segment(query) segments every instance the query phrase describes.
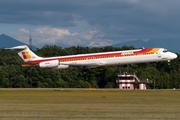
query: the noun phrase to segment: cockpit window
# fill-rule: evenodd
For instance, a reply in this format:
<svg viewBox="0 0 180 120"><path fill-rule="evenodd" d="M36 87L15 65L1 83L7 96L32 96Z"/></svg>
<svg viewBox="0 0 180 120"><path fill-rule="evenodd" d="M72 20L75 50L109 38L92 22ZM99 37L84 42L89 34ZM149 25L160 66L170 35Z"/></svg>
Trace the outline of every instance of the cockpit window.
<svg viewBox="0 0 180 120"><path fill-rule="evenodd" d="M163 50L164 54L165 53L169 51L166 49Z"/></svg>

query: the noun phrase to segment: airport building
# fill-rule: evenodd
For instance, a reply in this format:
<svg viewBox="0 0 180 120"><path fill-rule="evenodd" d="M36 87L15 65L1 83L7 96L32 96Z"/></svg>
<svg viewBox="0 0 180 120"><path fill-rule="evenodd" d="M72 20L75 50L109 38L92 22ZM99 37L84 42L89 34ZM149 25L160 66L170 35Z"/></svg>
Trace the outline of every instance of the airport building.
<svg viewBox="0 0 180 120"><path fill-rule="evenodd" d="M139 85L139 89L142 90L146 90L146 85L147 83L151 83L151 82L147 80L148 81L140 81L140 80L135 73L133 74L127 74L125 71L124 74L118 74L118 80L115 82L119 84L119 89L125 89L134 90L135 88L135 83L138 83Z"/></svg>

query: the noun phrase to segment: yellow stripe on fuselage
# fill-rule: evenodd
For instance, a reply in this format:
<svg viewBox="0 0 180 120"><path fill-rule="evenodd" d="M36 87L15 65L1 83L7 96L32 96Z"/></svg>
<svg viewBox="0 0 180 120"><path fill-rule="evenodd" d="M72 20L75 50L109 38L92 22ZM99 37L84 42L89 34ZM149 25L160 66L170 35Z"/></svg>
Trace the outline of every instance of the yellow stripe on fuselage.
<svg viewBox="0 0 180 120"><path fill-rule="evenodd" d="M154 53L155 53L159 51L161 49L159 48L154 48L149 52Z"/></svg>

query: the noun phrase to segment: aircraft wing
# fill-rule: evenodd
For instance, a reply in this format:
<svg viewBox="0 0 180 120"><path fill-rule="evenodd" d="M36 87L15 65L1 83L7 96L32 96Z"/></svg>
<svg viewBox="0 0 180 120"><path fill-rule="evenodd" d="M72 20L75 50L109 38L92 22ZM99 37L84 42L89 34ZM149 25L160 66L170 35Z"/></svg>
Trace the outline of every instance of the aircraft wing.
<svg viewBox="0 0 180 120"><path fill-rule="evenodd" d="M91 62L86 62L88 63L84 62L76 62L62 63L59 64L63 65L68 65L74 67L93 67L102 66L106 64L106 62L104 61L100 61L96 62L98 61L95 61Z"/></svg>
<svg viewBox="0 0 180 120"><path fill-rule="evenodd" d="M76 64L72 63L60 63L63 65L78 66L97 66L97 64L95 63L83 63L79 64L81 63Z"/></svg>

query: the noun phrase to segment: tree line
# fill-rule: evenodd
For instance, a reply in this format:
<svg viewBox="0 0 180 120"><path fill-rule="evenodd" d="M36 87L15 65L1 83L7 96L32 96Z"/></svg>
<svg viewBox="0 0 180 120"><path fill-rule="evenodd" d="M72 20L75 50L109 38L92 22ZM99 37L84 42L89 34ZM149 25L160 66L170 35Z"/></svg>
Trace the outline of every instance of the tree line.
<svg viewBox="0 0 180 120"><path fill-rule="evenodd" d="M117 66L107 66L88 69L84 69L76 70L78 69L58 70L54 71L50 70L39 69L30 67L22 67L21 64L23 61L17 54L15 51L4 49L0 49L0 88L92 88L90 87L97 88L118 88L116 81L118 79L117 74L121 71L132 72L130 73L136 72L137 76L142 80L146 80L147 78L150 80L156 80L155 84L157 89L166 89L179 88L180 82L180 62L179 53L177 59L171 61L171 66L166 62L150 63L134 64ZM102 48L98 48L94 47L93 48L78 46L74 46L66 48L63 48L59 46L53 45L47 45L43 47L34 51L37 55L44 57L61 56L68 55L83 54L88 53L107 52L112 51L129 50L136 49L135 47L131 46L116 47L108 46ZM154 83L151 83L146 87L150 88L154 88Z"/></svg>

